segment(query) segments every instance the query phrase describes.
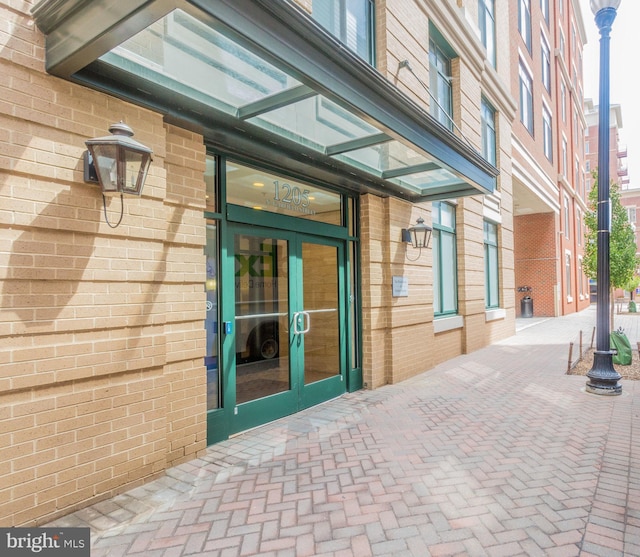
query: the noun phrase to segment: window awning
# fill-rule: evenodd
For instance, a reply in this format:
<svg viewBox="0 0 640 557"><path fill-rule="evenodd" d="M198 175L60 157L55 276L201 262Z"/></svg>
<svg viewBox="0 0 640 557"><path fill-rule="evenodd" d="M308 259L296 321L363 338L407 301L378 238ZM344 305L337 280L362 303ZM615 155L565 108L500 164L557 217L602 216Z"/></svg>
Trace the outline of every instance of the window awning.
<svg viewBox="0 0 640 557"><path fill-rule="evenodd" d="M43 0L32 10L37 25L46 36L47 70L54 75L93 87L163 113L168 121L202 131L208 141L232 154L250 153L259 160L270 161L293 171L310 173L356 191L401 197L413 202L493 193L498 171L467 143L448 130L380 74L313 22L305 12L289 1L257 0L136 0Z"/></svg>

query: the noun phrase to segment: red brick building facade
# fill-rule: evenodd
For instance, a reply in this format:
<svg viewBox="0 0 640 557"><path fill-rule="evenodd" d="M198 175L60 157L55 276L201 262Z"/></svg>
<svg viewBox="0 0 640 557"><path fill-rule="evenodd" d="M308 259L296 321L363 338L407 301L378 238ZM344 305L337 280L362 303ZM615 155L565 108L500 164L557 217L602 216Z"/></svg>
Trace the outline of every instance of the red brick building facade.
<svg viewBox="0 0 640 557"><path fill-rule="evenodd" d="M586 38L580 5L573 2L546 3L519 0L514 2L511 17L511 37L514 47L511 59L511 83L513 96L519 100L519 110L513 128L514 226L514 247L516 290L516 310L520 315L520 299L528 293L533 297L534 316L564 315L584 309L589 303L582 263L586 189L585 185L584 136L586 125L583 113L582 51ZM522 292L523 287L531 287L531 292Z"/></svg>

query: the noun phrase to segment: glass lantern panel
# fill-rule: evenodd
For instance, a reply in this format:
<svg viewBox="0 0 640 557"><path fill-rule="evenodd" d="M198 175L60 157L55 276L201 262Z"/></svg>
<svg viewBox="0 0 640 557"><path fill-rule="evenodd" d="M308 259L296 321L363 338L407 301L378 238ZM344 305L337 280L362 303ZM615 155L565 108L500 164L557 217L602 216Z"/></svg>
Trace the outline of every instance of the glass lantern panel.
<svg viewBox="0 0 640 557"><path fill-rule="evenodd" d="M90 148L94 164L103 192L106 195L118 193L117 172L117 145L95 145Z"/></svg>
<svg viewBox="0 0 640 557"><path fill-rule="evenodd" d="M148 155L129 150L127 150L125 154L126 155L125 168L125 174L124 181L122 185L122 192L125 193L135 195L140 195L144 176L146 173L146 166L144 159L148 159Z"/></svg>

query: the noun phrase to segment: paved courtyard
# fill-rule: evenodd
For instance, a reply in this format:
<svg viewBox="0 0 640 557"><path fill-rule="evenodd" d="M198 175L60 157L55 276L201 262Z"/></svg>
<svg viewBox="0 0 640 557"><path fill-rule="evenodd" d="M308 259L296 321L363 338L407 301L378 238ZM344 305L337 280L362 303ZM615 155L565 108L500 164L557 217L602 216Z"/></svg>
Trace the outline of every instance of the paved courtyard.
<svg viewBox="0 0 640 557"><path fill-rule="evenodd" d="M446 556L599 556L640 555L640 410L637 382L623 381L623 394L617 398L585 394L585 377L566 375L569 341L577 342L579 330L588 344L595 321L595 307L578 314L554 319L520 319L516 336L474 353L455 358L414 379L372 391L356 392L209 447L204 457L174 468L162 478L58 520L48 526L92 526L92 557L113 556L174 557L191 556ZM640 315L617 315L615 327L623 326L635 349Z"/></svg>

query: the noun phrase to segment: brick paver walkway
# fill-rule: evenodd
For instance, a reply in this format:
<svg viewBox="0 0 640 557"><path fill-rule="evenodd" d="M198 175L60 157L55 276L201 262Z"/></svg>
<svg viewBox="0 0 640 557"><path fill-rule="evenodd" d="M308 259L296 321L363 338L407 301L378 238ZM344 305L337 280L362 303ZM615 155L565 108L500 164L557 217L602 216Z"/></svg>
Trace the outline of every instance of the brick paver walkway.
<svg viewBox="0 0 640 557"><path fill-rule="evenodd" d="M640 555L640 409L636 383L624 381L621 397L604 397L584 393L585 377L565 375L569 341L576 338L581 327L589 336L596 317L592 309L564 318L519 320L517 336L471 354L455 358L418 377L393 386L348 395L210 447L203 458L171 469L163 478L60 519L50 526L92 526L92 557L113 556L176 557L189 556L434 556L457 555L480 556L598 556ZM624 325L634 348L640 316L616 316L616 326Z"/></svg>

